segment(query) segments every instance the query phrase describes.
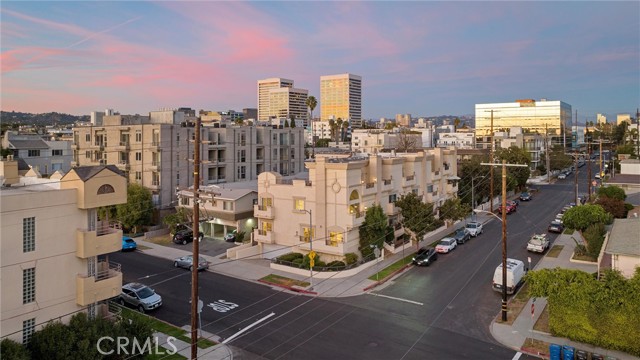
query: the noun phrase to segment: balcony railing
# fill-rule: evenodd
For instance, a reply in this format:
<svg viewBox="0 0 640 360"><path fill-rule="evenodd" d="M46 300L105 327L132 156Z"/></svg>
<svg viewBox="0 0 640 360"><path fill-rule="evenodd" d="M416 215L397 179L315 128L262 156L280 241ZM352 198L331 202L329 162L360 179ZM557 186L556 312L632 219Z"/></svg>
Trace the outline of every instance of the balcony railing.
<svg viewBox="0 0 640 360"><path fill-rule="evenodd" d="M386 186L388 186L392 184L392 180L390 179L384 179L383 181L383 185Z"/></svg>
<svg viewBox="0 0 640 360"><path fill-rule="evenodd" d="M272 231L268 231L257 229L256 229L254 233L254 239L258 242L270 244L274 244Z"/></svg>
<svg viewBox="0 0 640 360"><path fill-rule="evenodd" d="M79 274L76 279L76 303L83 306L93 303L111 298L120 294L122 290L122 274L120 264L106 261L99 261L97 264L97 270L95 276Z"/></svg>
<svg viewBox="0 0 640 360"><path fill-rule="evenodd" d="M274 210L272 206L254 205L254 216L258 218L262 218L273 219L274 217Z"/></svg>
<svg viewBox="0 0 640 360"><path fill-rule="evenodd" d="M120 250L122 245L122 230L117 229L107 226L99 226L96 230L78 229L76 232L76 256L83 259L91 257L115 252Z"/></svg>

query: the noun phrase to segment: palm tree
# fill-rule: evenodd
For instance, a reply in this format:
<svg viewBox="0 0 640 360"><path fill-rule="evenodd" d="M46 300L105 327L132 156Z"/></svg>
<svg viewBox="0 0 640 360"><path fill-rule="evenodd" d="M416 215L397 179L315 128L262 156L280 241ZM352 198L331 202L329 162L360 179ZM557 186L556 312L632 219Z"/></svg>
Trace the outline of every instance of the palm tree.
<svg viewBox="0 0 640 360"><path fill-rule="evenodd" d="M307 106L310 110L311 115L310 119L312 122L313 118L313 112L317 105L317 99L313 96L309 96L306 101L306 104Z"/></svg>
<svg viewBox="0 0 640 360"><path fill-rule="evenodd" d="M454 120L454 131L457 130L457 129L460 124L460 120L457 116Z"/></svg>
<svg viewBox="0 0 640 360"><path fill-rule="evenodd" d="M336 142L341 141L342 137L342 126L343 120L340 118L339 117L336 123L336 138L335 140Z"/></svg>
<svg viewBox="0 0 640 360"><path fill-rule="evenodd" d="M310 157L314 158L315 156L315 137L313 131L313 110L316 108L317 104L317 99L313 96L309 96L306 101L306 105L310 110L311 117L310 115L309 124L311 129L312 141L312 156Z"/></svg>
<svg viewBox="0 0 640 360"><path fill-rule="evenodd" d="M342 124L343 133L343 137L342 139L343 143L345 141L349 126L349 121L344 121Z"/></svg>

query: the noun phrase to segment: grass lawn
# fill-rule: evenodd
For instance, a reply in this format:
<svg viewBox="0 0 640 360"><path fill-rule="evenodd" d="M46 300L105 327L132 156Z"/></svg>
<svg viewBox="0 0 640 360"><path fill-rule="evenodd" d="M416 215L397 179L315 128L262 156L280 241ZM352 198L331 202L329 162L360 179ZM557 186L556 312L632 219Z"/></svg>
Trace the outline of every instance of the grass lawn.
<svg viewBox="0 0 640 360"><path fill-rule="evenodd" d="M574 233L576 231L573 229L566 228L568 229L564 229L563 234L565 234L570 235Z"/></svg>
<svg viewBox="0 0 640 360"><path fill-rule="evenodd" d="M549 257L553 258L557 258L564 247L564 245L553 245L551 249L548 252L546 256Z"/></svg>
<svg viewBox="0 0 640 360"><path fill-rule="evenodd" d="M534 325L533 329L539 331L547 333L550 333L549 324L549 317L548 306L545 306L545 307Z"/></svg>
<svg viewBox="0 0 640 360"><path fill-rule="evenodd" d="M260 279L261 280L267 282L285 286L289 287L294 286L307 287L311 284L308 282L296 280L274 274L270 274Z"/></svg>
<svg viewBox="0 0 640 360"><path fill-rule="evenodd" d="M145 360L161 360L159 359L166 360L176 360L187 359L187 358L177 353L172 355L164 354L151 354L144 356Z"/></svg>
<svg viewBox="0 0 640 360"><path fill-rule="evenodd" d="M579 255L574 253L573 257L571 258L574 260L586 261L591 262L597 262L597 258L595 258L585 254L586 255Z"/></svg>
<svg viewBox="0 0 640 360"><path fill-rule="evenodd" d="M147 250L151 248L143 245L137 245L137 249L140 250Z"/></svg>
<svg viewBox="0 0 640 360"><path fill-rule="evenodd" d="M397 270L403 267L407 264L410 264L412 259L414 255L413 250L412 253L404 258L399 260L382 270L368 278L375 281L382 280Z"/></svg>
<svg viewBox="0 0 640 360"><path fill-rule="evenodd" d="M548 355L549 353L549 349L550 343L545 342L540 340L530 338L526 338L526 339L522 346L523 349L527 349L530 353L541 355L539 354L544 354Z"/></svg>
<svg viewBox="0 0 640 360"><path fill-rule="evenodd" d="M528 283L525 283L513 297L508 301L507 314L507 321L505 322L502 321L502 312L499 313L496 318L496 322L500 323L504 323L512 325L515 320L522 310L530 298L529 293Z"/></svg>
<svg viewBox="0 0 640 360"><path fill-rule="evenodd" d="M172 241L170 234L164 234L166 235L157 236L149 239L146 241L160 245L167 245L171 243Z"/></svg>

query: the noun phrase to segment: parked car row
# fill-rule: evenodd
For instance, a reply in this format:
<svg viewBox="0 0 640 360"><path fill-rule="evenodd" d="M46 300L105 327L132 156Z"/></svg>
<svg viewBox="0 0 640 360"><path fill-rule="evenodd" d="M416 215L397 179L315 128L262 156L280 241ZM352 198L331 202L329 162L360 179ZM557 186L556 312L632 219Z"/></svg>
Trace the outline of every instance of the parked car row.
<svg viewBox="0 0 640 360"><path fill-rule="evenodd" d="M419 266L427 266L437 259L438 254L445 254L454 250L457 246L465 243L473 237L476 237L483 233L483 224L479 222L469 222L462 228L456 230L452 236L441 239L435 248L431 247L424 247L418 250L412 260L412 264Z"/></svg>

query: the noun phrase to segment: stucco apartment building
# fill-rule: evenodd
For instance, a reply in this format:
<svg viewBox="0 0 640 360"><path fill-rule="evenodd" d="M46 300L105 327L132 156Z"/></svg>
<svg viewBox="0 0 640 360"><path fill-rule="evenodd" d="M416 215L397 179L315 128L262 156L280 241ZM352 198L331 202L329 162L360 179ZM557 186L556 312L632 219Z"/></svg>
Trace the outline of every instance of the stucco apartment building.
<svg viewBox="0 0 640 360"><path fill-rule="evenodd" d="M59 179L26 178L17 176L17 166L15 161L3 160L1 164L4 181L0 194L1 206L0 276L2 280L0 338L9 338L19 342L28 342L33 333L51 320L68 321L73 314L86 311L91 316L108 315L108 307L104 301L121 293L122 275L119 264L108 261L108 254L121 250L122 231L111 227L97 219L97 208L126 202L126 180L115 166L92 166L73 169Z"/></svg>
<svg viewBox="0 0 640 360"><path fill-rule="evenodd" d="M313 232L313 249L322 261L343 260L346 253L358 253L359 238L358 227L363 223L366 209L375 204L380 204L393 224L397 222L398 210L393 203L402 195L412 191L419 194L425 202L433 203L436 208L447 199L457 195L457 180L456 149L435 148L415 153L389 154L380 154L358 157L317 156L315 160L304 163L309 170L309 179L284 180L279 174L267 172L258 177L258 202L254 214L258 221L257 228L254 232L254 240L258 242L260 256L267 258L273 258L288 252L308 253L310 249L310 236ZM396 236L401 236L404 232L396 228Z"/></svg>
<svg viewBox="0 0 640 360"><path fill-rule="evenodd" d="M158 209L170 209L177 205L176 189L183 189L193 185L194 125L195 118L189 117L179 111L169 110L150 113L150 117L127 118L120 115L104 116L101 126L74 127L73 157L72 166L111 164L121 170L130 183L137 183L151 190L154 203ZM282 128L251 126L222 126L214 124L201 127L201 185L252 180L262 171L273 171L286 175L302 171L304 159L304 130L300 128Z"/></svg>
<svg viewBox="0 0 640 360"><path fill-rule="evenodd" d="M44 175L49 175L59 170L65 172L70 171L72 154L71 149L71 142L64 140L50 140L54 136L49 136L32 133L19 133L15 131L7 131L2 138L2 147L13 151L13 155L16 160L24 161L24 163Z"/></svg>

